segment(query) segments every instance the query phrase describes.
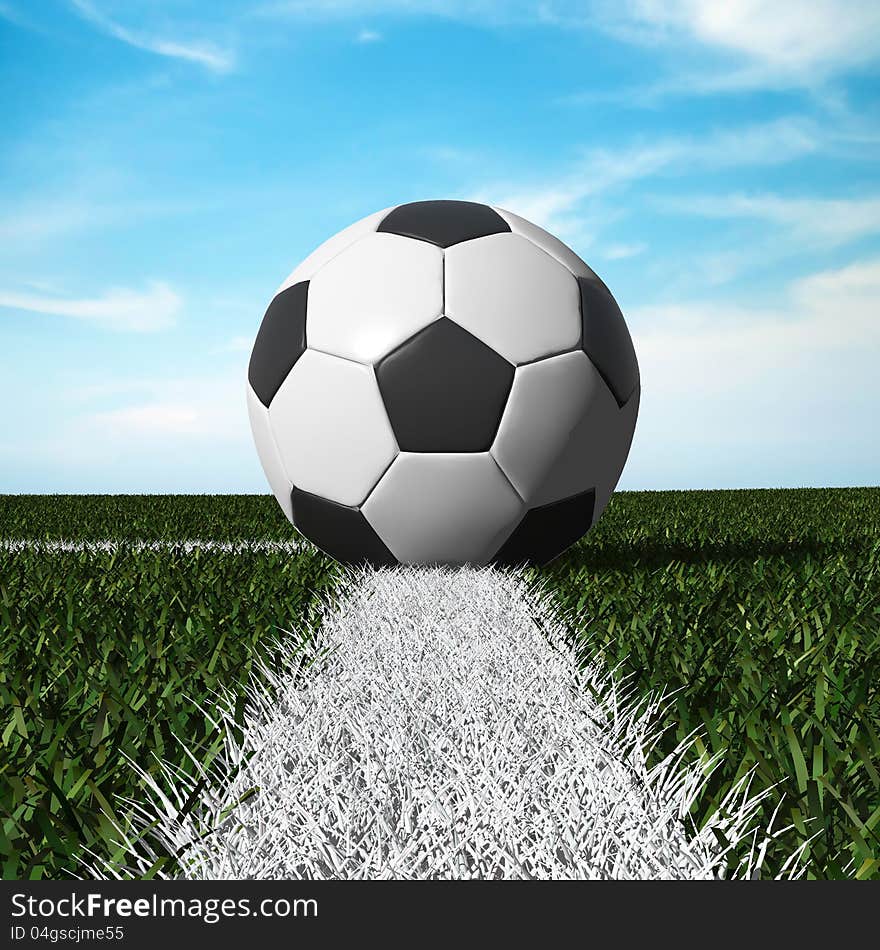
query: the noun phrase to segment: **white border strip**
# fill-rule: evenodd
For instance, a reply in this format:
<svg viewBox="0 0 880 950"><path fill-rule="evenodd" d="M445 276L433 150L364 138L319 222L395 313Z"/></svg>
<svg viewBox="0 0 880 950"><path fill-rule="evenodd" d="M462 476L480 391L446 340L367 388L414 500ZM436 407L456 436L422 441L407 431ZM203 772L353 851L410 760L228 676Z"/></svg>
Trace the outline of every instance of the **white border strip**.
<svg viewBox="0 0 880 950"><path fill-rule="evenodd" d="M127 869L108 864L87 868L94 877L114 877L154 870L158 854L185 854L183 877L202 880L431 879L711 879L728 873L748 879L759 866L775 831L759 827L759 804L770 792L750 796L748 774L726 794L716 813L698 831L688 816L713 767L690 756L690 739L657 765L648 766L644 751L656 741L660 698L639 705L594 657L583 664L547 596L535 597L523 575L490 569L365 569L334 605L325 604L318 641L291 634L285 643L288 654L250 684L244 722L224 709L207 713L225 733L225 749L211 774L188 774L166 763L161 774L141 772L142 797L130 803L135 825ZM780 876L798 876L797 854ZM732 846L744 846L740 862L730 861Z"/></svg>
<svg viewBox="0 0 880 950"><path fill-rule="evenodd" d="M155 541L107 539L90 541L26 539L0 539L0 550L14 552L35 551L45 553L113 553L117 551L137 552L146 551L175 551L190 553L197 550L222 553L253 552L273 553L278 552L298 552L312 548L305 540L278 541L251 539L240 539L232 541L223 541L207 539L189 539L170 541Z"/></svg>

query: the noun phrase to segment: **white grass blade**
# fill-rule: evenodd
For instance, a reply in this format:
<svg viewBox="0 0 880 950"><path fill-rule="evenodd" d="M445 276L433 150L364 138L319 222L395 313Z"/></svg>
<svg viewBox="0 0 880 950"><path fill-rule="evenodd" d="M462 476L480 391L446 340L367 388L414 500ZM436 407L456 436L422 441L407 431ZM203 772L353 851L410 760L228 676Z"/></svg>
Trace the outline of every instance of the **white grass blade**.
<svg viewBox="0 0 880 950"><path fill-rule="evenodd" d="M733 876L753 877L769 836L754 827L762 796L750 797L748 776L730 791L715 817L699 831L691 826L688 811L706 780L705 765L685 765L688 741L653 768L646 763L663 697L639 702L597 662L579 666L579 655L546 597L535 597L520 574L492 569L396 569L364 572L336 607L325 607L317 642L292 638L290 665L262 671L269 688L251 686L242 741L235 741L228 717L225 749L197 806L182 814L193 787L179 770L166 770L159 780L143 775L148 800L135 807L137 829L153 827L133 848L129 867L92 867L94 872L116 876L145 873L163 849L179 855L186 877L212 880L228 878L291 879L357 878L694 879L725 877L731 849L752 836L752 857L738 865ZM714 832L721 831L730 845L722 848ZM785 873L798 874L794 858Z"/></svg>

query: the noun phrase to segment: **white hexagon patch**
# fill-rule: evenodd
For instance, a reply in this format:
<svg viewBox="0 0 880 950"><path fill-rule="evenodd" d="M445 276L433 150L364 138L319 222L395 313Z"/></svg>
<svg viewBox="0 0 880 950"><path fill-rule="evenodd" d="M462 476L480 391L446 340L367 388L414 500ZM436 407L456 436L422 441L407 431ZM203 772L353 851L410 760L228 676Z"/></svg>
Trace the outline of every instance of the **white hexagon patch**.
<svg viewBox="0 0 880 950"><path fill-rule="evenodd" d="M272 491L288 520L293 521L291 497L292 485L286 474L271 428L268 411L259 399L248 381L247 386L247 405L252 434L260 462Z"/></svg>
<svg viewBox="0 0 880 950"><path fill-rule="evenodd" d="M514 364L525 363L577 348L581 337L580 296L576 279L569 270L526 238L512 233L501 233L461 243L447 249L445 267L445 314Z"/></svg>
<svg viewBox="0 0 880 950"><path fill-rule="evenodd" d="M531 505L537 489L547 478L557 459L567 447L573 432L600 388L605 391L607 387L583 351L579 350L516 368L513 384L491 453L519 493ZM584 484L582 491L593 486Z"/></svg>
<svg viewBox="0 0 880 950"><path fill-rule="evenodd" d="M484 564L492 557L516 526L524 509L523 502L488 453L413 453L401 452L362 507L363 514L397 559L406 564Z"/></svg>
<svg viewBox="0 0 880 950"><path fill-rule="evenodd" d="M595 273L574 251L553 235L529 221L509 211L497 207L493 209L507 222L513 233L521 235L529 240L565 266L574 276L592 279L599 279Z"/></svg>
<svg viewBox="0 0 880 950"><path fill-rule="evenodd" d="M268 411L272 431L287 475L295 487L343 505L354 506L361 504L397 453L397 444L371 367L307 349L278 390Z"/></svg>
<svg viewBox="0 0 880 950"><path fill-rule="evenodd" d="M595 501L593 523L597 521L608 502L624 467L632 441L638 411L640 392L638 387L623 407L619 407L612 393L593 369L601 384L591 399L586 413L574 429L564 449L555 462L544 481L535 492L534 505L543 505L568 497L591 487L595 487Z"/></svg>
<svg viewBox="0 0 880 950"><path fill-rule="evenodd" d="M393 208L387 208L363 218L330 237L305 258L288 276L278 289L276 295L296 283L311 279L317 271L345 249L364 236L375 232L377 227Z"/></svg>
<svg viewBox="0 0 880 950"><path fill-rule="evenodd" d="M440 316L443 303L443 253L438 247L424 242L386 233L374 233L361 238L318 270L310 282L306 323L307 346L321 351L365 363L373 363Z"/></svg>

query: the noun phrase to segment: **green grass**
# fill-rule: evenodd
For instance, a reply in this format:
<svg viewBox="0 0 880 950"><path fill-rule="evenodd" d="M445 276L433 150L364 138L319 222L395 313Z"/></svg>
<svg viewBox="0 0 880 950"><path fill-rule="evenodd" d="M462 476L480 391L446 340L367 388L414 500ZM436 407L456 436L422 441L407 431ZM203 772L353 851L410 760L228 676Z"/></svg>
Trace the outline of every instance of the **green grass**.
<svg viewBox="0 0 880 950"><path fill-rule="evenodd" d="M779 786L763 810L766 820L783 795L779 824L793 824L793 830L779 839L767 859L770 873L806 839L815 836L806 853L808 876L818 878L860 877L880 879L880 507L880 489L632 493L619 495L587 540L534 577L548 582L575 632L643 691L676 690L664 724L668 731L656 754L668 752L694 729L701 730L700 752L724 754L694 812L698 822L709 815L732 783L754 766L754 790Z"/></svg>
<svg viewBox="0 0 880 950"><path fill-rule="evenodd" d="M0 538L21 538L51 540L158 540L173 541L195 539L228 540L247 539L290 540L295 534L270 495L0 495Z"/></svg>
<svg viewBox="0 0 880 950"><path fill-rule="evenodd" d="M880 878L880 702L880 489L620 493L595 528L573 551L533 576L550 584L573 629L644 691L676 689L658 756L699 726L705 751L727 750L694 812L706 817L737 776L756 765L756 788L777 784L784 794L781 821L796 825L768 856L768 874L808 836L818 833L807 854L809 876L840 877L849 862L860 878ZM176 735L210 762L218 740L198 708L219 686L241 687L277 632L307 618L318 594L332 591L345 575L319 554L134 551L124 546L116 553L0 552L0 736L3 752L0 768L0 854L4 878L59 877L76 870L83 847L108 855L113 831L102 810L125 819L117 798L139 794L126 757L153 768L152 753L181 761ZM290 538L291 533L270 496L0 496L0 538L89 539Z"/></svg>
<svg viewBox="0 0 880 950"><path fill-rule="evenodd" d="M0 859L3 878L57 878L76 871L85 847L105 857L113 854L114 829L107 815L124 824L127 816L119 796L138 797L137 779L126 757L153 771L157 755L186 767L179 738L207 765L218 750L218 736L198 706L211 706L214 692L225 686L241 693L258 657L270 657L272 638L305 620L319 593L332 590L341 572L319 554L136 552L124 549L114 553L0 553L0 688L2 759L0 763Z"/></svg>

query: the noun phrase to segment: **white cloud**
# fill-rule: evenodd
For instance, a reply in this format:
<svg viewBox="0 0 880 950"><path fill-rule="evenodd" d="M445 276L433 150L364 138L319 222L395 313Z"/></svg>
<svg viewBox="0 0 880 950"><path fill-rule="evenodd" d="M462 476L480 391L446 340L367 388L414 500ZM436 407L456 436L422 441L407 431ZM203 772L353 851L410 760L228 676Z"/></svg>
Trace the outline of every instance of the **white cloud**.
<svg viewBox="0 0 880 950"><path fill-rule="evenodd" d="M237 438L241 435L243 419L246 428L245 372L230 371L227 363L214 373L197 375L139 376L134 375L103 378L66 386L61 394L66 404L77 409L75 426L92 438L111 434L118 440L149 438L154 443L169 439L169 446L181 437L194 436L204 440L224 442L228 438Z"/></svg>
<svg viewBox="0 0 880 950"><path fill-rule="evenodd" d="M571 104L614 103L630 107L654 108L667 96L700 96L765 89L806 89L817 104L832 113L839 111L841 93L832 81L837 77L880 62L880 6L868 3L849 3L844 0L819 0L806 6L799 0L597 0L590 7L589 23L632 45L649 47L668 68L659 78L634 85L586 89L560 97L562 102Z"/></svg>
<svg viewBox="0 0 880 950"><path fill-rule="evenodd" d="M689 172L755 165L781 164L811 153L819 148L818 134L811 123L797 117L784 117L773 121L714 131L703 137L670 138L614 149L608 148L588 151L566 171L551 180L517 183L498 181L475 190L469 197L509 209L564 238L589 244L600 226L608 222L607 214L600 220L586 212L585 203L613 189L661 174L683 175Z"/></svg>
<svg viewBox="0 0 880 950"><path fill-rule="evenodd" d="M170 371L165 377L137 377L121 368L118 377L102 376L96 384L94 371L81 367L82 385L77 385L71 370L49 404L52 408L41 416L42 425L28 431L28 439L19 439L9 457L16 457L29 480L23 488L7 476L7 490L71 491L267 491L253 445L246 406L244 371L230 373L227 365L220 371L185 376ZM68 407L68 412L56 411L54 405Z"/></svg>
<svg viewBox="0 0 880 950"><path fill-rule="evenodd" d="M708 46L732 51L773 71L801 74L817 70L826 71L876 60L880 49L880 7L871 3L853 3L846 0L811 0L807 7L802 0L726 0L722 3L711 0L631 0L615 6L630 26L642 29L641 37L662 41L686 36Z"/></svg>
<svg viewBox="0 0 880 950"><path fill-rule="evenodd" d="M874 259L853 263L840 269L824 271L798 280L792 287L792 300L798 312L808 313L806 342L825 347L880 345L880 322L877 318L880 298L880 260Z"/></svg>
<svg viewBox="0 0 880 950"><path fill-rule="evenodd" d="M119 401L117 397L121 396L140 399L158 397L168 384L168 380L151 377L142 377L130 374L123 377L107 377L89 378L87 382L67 386L61 391L65 404L71 404L99 400L104 403Z"/></svg>
<svg viewBox="0 0 880 950"><path fill-rule="evenodd" d="M235 64L235 57L231 51L222 49L209 42L203 41L189 41L157 36L127 28L98 10L90 0L71 0L74 9L84 18L109 35L131 46L162 56L192 62L219 73L231 71Z"/></svg>
<svg viewBox="0 0 880 950"><path fill-rule="evenodd" d="M443 165L454 166L460 166L469 164L476 165L482 164L485 160L485 154L475 149L464 148L459 145L437 144L422 147L418 149L419 154L430 161Z"/></svg>
<svg viewBox="0 0 880 950"><path fill-rule="evenodd" d="M166 201L159 197L137 198L131 194L135 186L132 181L105 182L103 187L89 180L74 179L65 188L78 193L76 197L66 197L60 188L42 195L25 196L21 201L6 200L8 210L0 218L0 242L7 254L21 249L26 245L40 246L71 235L92 232L105 232L117 228L129 229L135 223L145 220L191 213L199 207L211 208L207 199L198 207L194 201Z"/></svg>
<svg viewBox="0 0 880 950"><path fill-rule="evenodd" d="M253 347L254 343L254 336L239 335L231 338L215 347L213 352L218 353L249 353Z"/></svg>
<svg viewBox="0 0 880 950"><path fill-rule="evenodd" d="M72 318L90 322L109 329L122 331L149 332L168 328L174 324L181 305L181 299L167 283L154 282L147 291L139 292L124 288L113 288L100 296L92 298L64 298L0 290L0 308L12 309Z"/></svg>
<svg viewBox="0 0 880 950"><path fill-rule="evenodd" d="M690 44L713 54L728 53L732 63L724 70L689 78L714 83L717 88L733 88L780 80L811 85L818 79L880 59L880 7L876 3L842 0L788 0L520 0L277 0L263 4L260 11L273 15L322 20L387 16L434 16L487 25L553 25L566 30L603 29L625 41L642 45L679 47Z"/></svg>
<svg viewBox="0 0 880 950"><path fill-rule="evenodd" d="M838 269L815 273L791 283L780 306L768 309L743 307L710 301L697 301L668 306L636 308L626 316L635 339L646 388L659 392L698 391L701 396L753 389L755 385L772 386L773 375L784 375L816 357L825 358L832 352L846 349L862 355L880 348L880 323L877 319L877 301L880 297L880 259L871 259Z"/></svg>
<svg viewBox="0 0 880 950"><path fill-rule="evenodd" d="M32 30L38 29L31 21L24 16L18 8L6 2L0 2L0 19L3 19L12 24L21 27Z"/></svg>
<svg viewBox="0 0 880 950"><path fill-rule="evenodd" d="M25 165L33 155L45 156L63 152L67 161L46 174L38 176L34 189L7 188L0 207L0 243L8 256L26 245L41 245L76 234L91 232L105 233L114 228L130 229L133 224L165 217L192 213L211 207L212 196L206 194L169 197L154 193L143 193L140 182L123 167L102 162L87 143L94 130L90 125L85 131L70 133L71 123L61 123L58 128L65 135L37 139L24 145L15 157L17 164ZM135 95L139 97L145 94L140 89ZM60 177L54 177L54 171L60 171Z"/></svg>
<svg viewBox="0 0 880 950"><path fill-rule="evenodd" d="M711 487L875 483L880 459L880 442L869 435L877 425L869 393L880 357L880 322L875 318L880 291L880 257L800 278L789 286L782 300L770 307L735 306L714 299L633 309L626 314L640 364L642 395L639 420L624 483L626 487Z"/></svg>
<svg viewBox="0 0 880 950"><path fill-rule="evenodd" d="M183 435L198 433L202 428L200 415L193 407L186 405L167 405L155 404L114 410L92 416L94 421L101 422L117 432L121 431L127 434L166 434Z"/></svg>
<svg viewBox="0 0 880 950"><path fill-rule="evenodd" d="M220 446L233 442L246 444L248 430L244 374L224 372L216 375L195 376L190 378L160 378L139 380L138 393L128 390L127 404L85 413L77 420L76 427L96 447L111 435L115 445L126 444L135 452L145 448L144 442L149 443L151 452L162 447L170 459L183 442L188 445L193 441ZM120 395L126 392L125 380L119 380L115 391ZM105 403L112 395L112 386L100 398Z"/></svg>
<svg viewBox="0 0 880 950"><path fill-rule="evenodd" d="M715 218L736 218L755 219L775 224L788 229L799 245L833 247L880 232L880 197L850 199L790 198L769 194L748 195L736 194L727 196L703 196L666 199L657 202L660 207L677 212Z"/></svg>
<svg viewBox="0 0 880 950"><path fill-rule="evenodd" d="M845 0L811 0L807 6L800 0L723 0L606 0L593 5L594 21L624 40L640 44L675 48L690 45L714 54L717 59L701 71L686 66L674 79L660 82L652 92L707 92L754 87L787 85L816 86L831 76L875 62L880 58L880 5L869 3L852 3ZM727 54L727 63L717 64L718 53Z"/></svg>
<svg viewBox="0 0 880 950"><path fill-rule="evenodd" d="M519 185L507 183L499 183L485 186L477 192L470 195L469 199L507 209L533 222L557 235L571 238L581 230L582 221L573 216L578 205L594 193L592 184L582 178L573 176L554 184Z"/></svg>
<svg viewBox="0 0 880 950"><path fill-rule="evenodd" d="M536 21L541 20L541 4L530 0L268 0L258 7L263 14L303 19L326 20L354 17L361 18L379 16L434 16L475 22L498 23Z"/></svg>
<svg viewBox="0 0 880 950"><path fill-rule="evenodd" d="M33 202L7 214L0 219L0 240L8 245L16 245L22 242L39 242L93 226L97 220L100 225L108 218L103 208L91 207L84 202L59 198L58 200L46 199Z"/></svg>
<svg viewBox="0 0 880 950"><path fill-rule="evenodd" d="M375 30L366 28L361 30L356 37L356 42L360 44L372 44L380 41L384 38L381 33Z"/></svg>
<svg viewBox="0 0 880 950"><path fill-rule="evenodd" d="M646 243L637 242L635 243L629 243L611 244L604 249L602 256L608 260L616 260L632 258L641 254L647 249Z"/></svg>

